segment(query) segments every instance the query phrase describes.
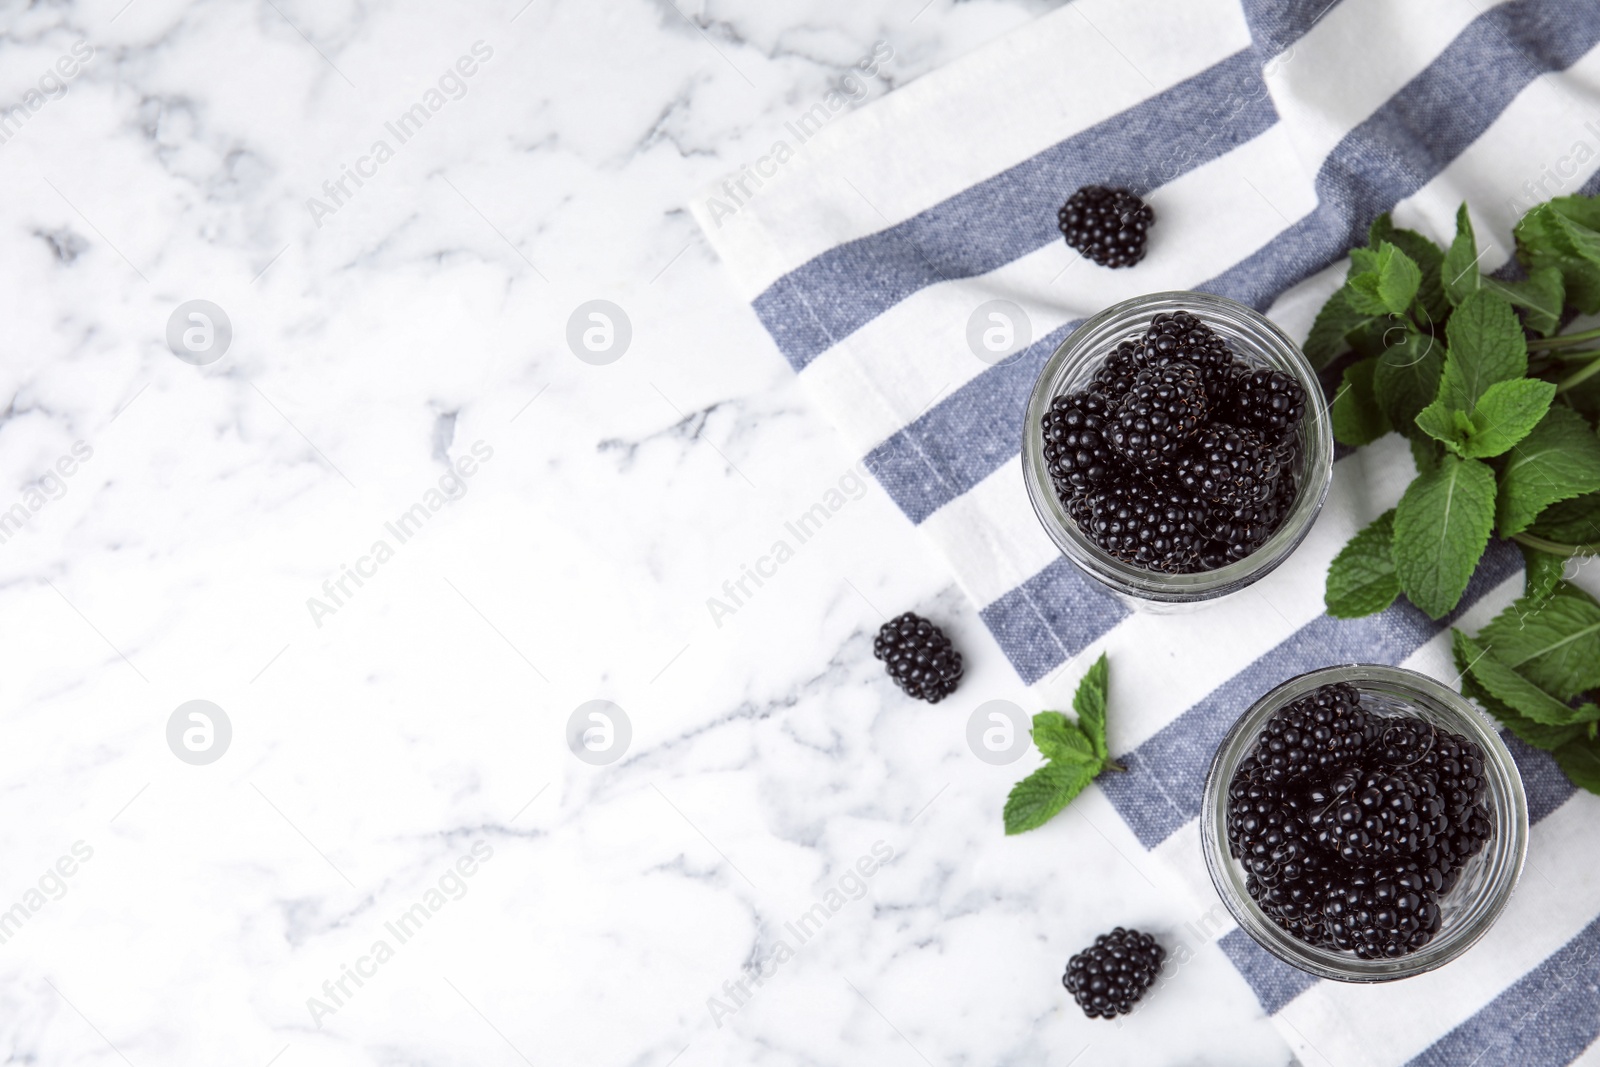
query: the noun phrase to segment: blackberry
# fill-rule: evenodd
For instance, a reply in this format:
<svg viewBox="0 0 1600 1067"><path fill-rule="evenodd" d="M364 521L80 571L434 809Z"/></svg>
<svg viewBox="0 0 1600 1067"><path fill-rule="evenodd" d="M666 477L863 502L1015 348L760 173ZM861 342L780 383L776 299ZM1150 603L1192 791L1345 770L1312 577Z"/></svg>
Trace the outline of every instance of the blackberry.
<svg viewBox="0 0 1600 1067"><path fill-rule="evenodd" d="M1417 761L1419 766L1435 775L1449 815L1454 820L1465 814L1478 803L1486 787L1482 750L1477 744L1462 736L1445 732L1439 734L1430 750Z"/></svg>
<svg viewBox="0 0 1600 1067"><path fill-rule="evenodd" d="M1209 502L1232 508L1252 507L1268 502L1276 492L1279 480L1287 469L1289 450L1279 444L1271 442L1258 430L1214 422L1204 428L1177 458L1175 480L1186 489Z"/></svg>
<svg viewBox="0 0 1600 1067"><path fill-rule="evenodd" d="M1260 776L1252 775L1242 779L1237 776L1230 785L1227 813L1227 829L1231 852L1263 886L1276 886L1281 882L1297 880L1303 873L1303 864L1311 856L1311 841L1300 811L1300 804L1291 791Z"/></svg>
<svg viewBox="0 0 1600 1067"><path fill-rule="evenodd" d="M1277 489L1272 499L1263 504L1232 508L1214 507L1209 510L1207 523L1202 528L1209 552L1219 555L1230 563L1243 559L1262 546L1278 528L1298 497L1292 477L1284 476L1279 479Z"/></svg>
<svg viewBox="0 0 1600 1067"><path fill-rule="evenodd" d="M1124 395L1132 385L1134 378L1143 367L1144 349L1141 344L1133 341L1122 341L1106 358L1094 375L1092 389L1112 401Z"/></svg>
<svg viewBox="0 0 1600 1067"><path fill-rule="evenodd" d="M1371 868L1352 868L1330 888L1323 906L1326 934L1337 948L1351 950L1362 959L1398 958L1425 946L1438 931L1441 919L1437 893L1428 884L1418 863L1408 861Z"/></svg>
<svg viewBox="0 0 1600 1067"><path fill-rule="evenodd" d="M1349 863L1372 864L1406 858L1434 844L1436 831L1441 827L1445 806L1432 777L1394 768L1349 769L1334 779L1307 820L1319 846Z"/></svg>
<svg viewBox="0 0 1600 1067"><path fill-rule="evenodd" d="M1049 475L1063 500L1104 483L1119 471L1121 465L1106 436L1105 401L1101 393L1092 391L1056 397L1042 419L1043 453Z"/></svg>
<svg viewBox="0 0 1600 1067"><path fill-rule="evenodd" d="M1264 781L1280 785L1297 780L1328 777L1360 757L1372 733L1372 717L1360 704L1359 693L1349 684L1337 683L1323 686L1276 712L1266 722L1250 754Z"/></svg>
<svg viewBox="0 0 1600 1067"><path fill-rule="evenodd" d="M1062 983L1089 1018L1112 1018L1132 1011L1134 1005L1155 980L1165 957L1165 951L1151 935L1119 926L1109 933L1098 936L1093 945L1070 958Z"/></svg>
<svg viewBox="0 0 1600 1067"><path fill-rule="evenodd" d="M1304 413L1306 398L1304 389L1292 376L1280 371L1262 368L1250 369L1241 366L1235 370L1229 389L1226 417L1234 424L1255 428L1275 438L1282 438L1299 423Z"/></svg>
<svg viewBox="0 0 1600 1067"><path fill-rule="evenodd" d="M1246 888L1249 895L1271 920L1300 940L1312 945L1334 947L1333 942L1327 931L1324 906L1329 893L1341 878L1338 866L1320 854L1313 852L1300 866L1299 876L1294 879L1283 879L1270 887L1252 874L1247 875Z"/></svg>
<svg viewBox="0 0 1600 1067"><path fill-rule="evenodd" d="M1166 465L1175 459L1184 442L1198 430L1208 414L1209 402L1198 368L1184 361L1175 360L1162 366L1142 370L1134 378L1127 392L1112 408L1110 420L1110 441L1131 464L1146 468Z"/></svg>
<svg viewBox="0 0 1600 1067"><path fill-rule="evenodd" d="M874 658L884 661L887 671L899 687L912 697L935 703L954 692L963 673L962 658L936 624L908 611L885 624L874 639Z"/></svg>
<svg viewBox="0 0 1600 1067"><path fill-rule="evenodd" d="M1145 256L1148 228L1154 221L1154 212L1143 200L1126 189L1089 184L1077 190L1058 211L1058 227L1064 236L1067 244L1100 265L1116 268L1133 266Z"/></svg>
<svg viewBox="0 0 1600 1067"><path fill-rule="evenodd" d="M1088 538L1116 559L1148 569L1169 573L1189 573L1196 565L1201 538L1198 531L1206 516L1204 504L1180 488L1131 477L1088 493L1072 513Z"/></svg>
<svg viewBox="0 0 1600 1067"><path fill-rule="evenodd" d="M1159 366L1176 359L1192 363L1199 368L1213 407L1220 408L1229 393L1233 375L1240 367L1225 340L1197 317L1184 311L1156 315L1147 330L1141 351L1140 362L1147 367Z"/></svg>

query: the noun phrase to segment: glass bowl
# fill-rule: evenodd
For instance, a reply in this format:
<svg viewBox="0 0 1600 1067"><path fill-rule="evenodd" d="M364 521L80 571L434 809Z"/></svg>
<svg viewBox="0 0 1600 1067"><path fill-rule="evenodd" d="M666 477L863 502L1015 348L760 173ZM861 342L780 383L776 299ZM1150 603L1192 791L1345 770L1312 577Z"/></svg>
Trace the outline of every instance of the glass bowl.
<svg viewBox="0 0 1600 1067"><path fill-rule="evenodd" d="M1430 971L1463 954L1486 933L1504 909L1517 882L1525 858L1529 825L1526 799L1519 772L1495 725L1459 694L1426 675L1400 668L1367 664L1326 667L1292 678L1268 692L1237 720L1222 741L1211 764L1203 791L1200 832L1205 860L1215 888L1241 928L1276 958L1322 978L1358 983L1391 981ZM1440 899L1441 926L1432 941L1409 955L1392 959L1364 960L1349 952L1311 946L1295 938L1267 917L1247 894L1245 866L1230 855L1225 827L1228 785L1271 714L1322 685L1344 681L1358 690L1365 709L1384 716L1409 715L1470 739L1484 750L1485 803L1489 807L1493 831L1484 848L1465 865L1454 888Z"/></svg>
<svg viewBox="0 0 1600 1067"><path fill-rule="evenodd" d="M1022 463L1029 500L1048 536L1073 563L1136 608L1166 610L1223 597L1258 580L1280 565L1304 539L1323 505L1331 480L1334 445L1329 411L1317 375L1296 344L1277 326L1250 308L1221 296L1196 292L1162 292L1121 301L1085 321L1062 342L1043 367L1030 395L1023 428ZM1227 341L1237 357L1249 365L1276 369L1292 375L1306 392L1306 411L1299 430L1299 462L1294 472L1298 499L1273 535L1248 557L1212 571L1175 575L1150 571L1115 559L1083 534L1055 494L1044 457L1041 419L1056 396L1085 386L1117 343L1142 337L1155 315L1183 310L1193 313Z"/></svg>

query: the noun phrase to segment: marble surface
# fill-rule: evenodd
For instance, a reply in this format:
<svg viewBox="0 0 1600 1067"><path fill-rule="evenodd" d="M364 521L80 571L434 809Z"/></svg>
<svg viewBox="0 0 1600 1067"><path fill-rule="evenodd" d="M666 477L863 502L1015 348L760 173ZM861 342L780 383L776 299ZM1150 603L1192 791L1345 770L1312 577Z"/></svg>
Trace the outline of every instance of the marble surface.
<svg viewBox="0 0 1600 1067"><path fill-rule="evenodd" d="M349 0L11 0L1 5L0 124L7 317L0 436L0 647L4 648L0 913L0 1052L36 1064L680 1064L1287 1064L1289 1051L1203 930L1212 907L1171 884L1093 790L1043 831L1005 840L1000 805L1034 758L995 768L967 751L966 719L984 700L1029 698L932 551L860 470L731 289L684 207L692 192L761 155L787 121L842 84L861 105L1054 7L1043 0L360 2ZM1184 956L1139 1013L1117 1025L1084 1020L1058 983L1067 956L1119 922L1155 931ZM970 663L958 697L932 708L900 697L870 654L883 617L910 608L943 621ZM613 702L612 763L579 760L567 741L574 714L594 700ZM602 354L606 323L573 314L597 299L621 309L632 337ZM832 517L801 544L784 525L821 501ZM882 41L893 53L865 83L842 81Z"/></svg>

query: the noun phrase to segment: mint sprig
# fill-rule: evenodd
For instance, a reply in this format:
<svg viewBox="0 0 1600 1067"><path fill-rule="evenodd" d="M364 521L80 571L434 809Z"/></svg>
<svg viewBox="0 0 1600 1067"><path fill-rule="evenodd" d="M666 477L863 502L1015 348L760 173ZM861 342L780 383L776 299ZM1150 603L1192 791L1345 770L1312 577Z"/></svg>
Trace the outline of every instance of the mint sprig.
<svg viewBox="0 0 1600 1067"><path fill-rule="evenodd" d="M1529 211L1516 226L1517 257L1528 273L1522 281L1502 281L1482 274L1478 241L1466 204L1456 214L1456 232L1447 250L1382 215L1371 225L1368 247L1353 249L1347 279L1320 312L1304 347L1314 364L1343 366L1331 412L1335 438L1357 448L1397 431L1408 439L1418 473L1394 511L1358 534L1330 565L1325 596L1330 614L1348 618L1380 611L1401 593L1435 619L1456 609L1493 532L1520 542L1530 555L1529 587L1553 588L1561 558L1600 551L1600 351L1600 328L1552 336L1567 312L1600 313L1600 197L1554 199Z"/></svg>
<svg viewBox="0 0 1600 1067"><path fill-rule="evenodd" d="M1072 701L1078 720L1074 722L1058 711L1042 711L1033 716L1032 736L1035 745L1048 762L1012 787L1004 809L1005 834L1013 835L1043 826L1107 768L1120 771L1126 769L1110 759L1106 735L1107 688L1109 671L1107 658L1103 653L1080 682Z"/></svg>
<svg viewBox="0 0 1600 1067"><path fill-rule="evenodd" d="M1463 693L1479 703L1525 743L1550 751L1565 774L1579 787L1600 794L1600 705L1595 698L1600 691L1600 603L1576 587L1558 580L1545 596L1527 595L1509 606L1472 638L1459 630L1452 630L1452 645Z"/></svg>

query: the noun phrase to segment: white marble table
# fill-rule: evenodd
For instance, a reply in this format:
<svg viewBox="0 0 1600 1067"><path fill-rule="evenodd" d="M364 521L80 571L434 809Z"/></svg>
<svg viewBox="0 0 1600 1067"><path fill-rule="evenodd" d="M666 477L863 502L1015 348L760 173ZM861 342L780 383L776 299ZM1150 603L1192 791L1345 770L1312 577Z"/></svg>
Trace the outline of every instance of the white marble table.
<svg viewBox="0 0 1600 1067"><path fill-rule="evenodd" d="M865 103L1053 7L1037 0L678 3L79 0L4 4L0 126L7 311L0 445L0 615L4 653L0 913L0 1052L31 1064L680 1064L1286 1064L1290 1054L1214 946L1199 950L1124 1024L1086 1021L1058 984L1066 957L1117 922L1151 929L1176 945L1210 905L1171 886L1095 792L1044 830L1010 841L999 832L1003 796L1032 761L992 768L966 750L966 717L982 700L1028 696L932 552L879 491L859 485L848 454L729 287L684 207L696 189L752 160L881 41L894 53L856 94ZM934 708L901 698L869 653L882 617L910 608L945 622L970 664L958 696ZM569 717L593 699L621 706L632 735L614 763L584 763L567 746ZM580 361L566 341L573 312L594 299L622 308L632 335L614 362ZM759 584L745 577L797 517L836 489L842 503Z"/></svg>

